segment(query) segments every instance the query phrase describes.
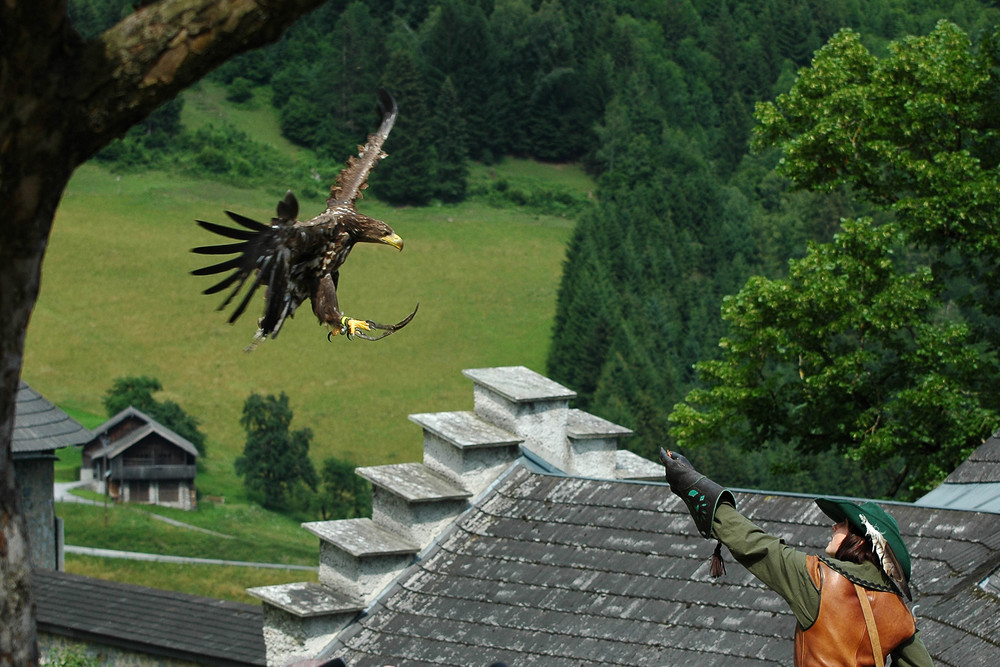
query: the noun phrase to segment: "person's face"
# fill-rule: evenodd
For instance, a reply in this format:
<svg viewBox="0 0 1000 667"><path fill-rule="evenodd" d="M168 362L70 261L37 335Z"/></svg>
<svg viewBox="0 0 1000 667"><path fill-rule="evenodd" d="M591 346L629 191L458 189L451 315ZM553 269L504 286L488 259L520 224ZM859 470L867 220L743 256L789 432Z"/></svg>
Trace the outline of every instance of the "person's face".
<svg viewBox="0 0 1000 667"><path fill-rule="evenodd" d="M846 536L849 534L849 529L847 521L845 520L834 525L832 535L830 541L825 550L826 554L832 557L835 557L838 550Z"/></svg>

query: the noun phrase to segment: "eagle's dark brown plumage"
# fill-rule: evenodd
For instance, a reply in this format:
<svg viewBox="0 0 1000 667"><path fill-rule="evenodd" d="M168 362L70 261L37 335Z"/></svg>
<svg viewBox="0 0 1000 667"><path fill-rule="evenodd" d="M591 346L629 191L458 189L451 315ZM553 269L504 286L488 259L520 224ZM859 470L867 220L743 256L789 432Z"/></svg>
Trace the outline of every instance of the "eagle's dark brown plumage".
<svg viewBox="0 0 1000 667"><path fill-rule="evenodd" d="M298 202L290 190L277 205L277 216L267 225L229 211L225 212L240 228L227 227L201 220L197 221L203 228L238 242L194 248L193 252L207 255L238 254L229 260L193 271L196 276L233 272L202 292L209 295L234 287L219 308L224 309L253 275L253 281L228 320L231 324L239 318L260 286L266 287L266 304L254 342L277 336L286 318L293 315L298 306L308 298L319 321L332 328L331 334L340 333L375 340L402 328L411 320L417 309L397 325L387 325L347 317L341 312L337 297L338 273L356 242L385 243L402 251L403 241L386 223L360 214L354 204L367 186L367 177L386 154L381 149L397 117L396 102L388 92L379 90L380 127L340 173L332 187L323 212L308 221L297 221ZM382 334L376 337L364 332L381 329Z"/></svg>

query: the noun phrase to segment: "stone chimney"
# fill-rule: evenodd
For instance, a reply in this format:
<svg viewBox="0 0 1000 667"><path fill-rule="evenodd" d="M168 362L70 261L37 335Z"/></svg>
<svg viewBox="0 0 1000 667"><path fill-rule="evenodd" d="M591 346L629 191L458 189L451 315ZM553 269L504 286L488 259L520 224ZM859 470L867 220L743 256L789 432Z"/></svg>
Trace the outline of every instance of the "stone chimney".
<svg viewBox="0 0 1000 667"><path fill-rule="evenodd" d="M464 375L473 381L474 411L411 414L410 419L423 430L423 462L359 468L356 472L372 484L372 518L311 522L302 525L320 539L319 581L254 588L247 591L263 601L268 664L276 666L315 655L379 596L424 550L527 450L556 470L572 475L612 479L662 479L662 467L616 447L632 431L568 406L576 393L522 366L464 370Z"/></svg>

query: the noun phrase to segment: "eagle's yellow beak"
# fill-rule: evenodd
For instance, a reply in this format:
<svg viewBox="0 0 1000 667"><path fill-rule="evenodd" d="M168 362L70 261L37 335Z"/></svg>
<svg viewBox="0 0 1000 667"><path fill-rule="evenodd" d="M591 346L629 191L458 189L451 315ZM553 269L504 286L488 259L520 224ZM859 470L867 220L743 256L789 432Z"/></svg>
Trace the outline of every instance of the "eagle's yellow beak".
<svg viewBox="0 0 1000 667"><path fill-rule="evenodd" d="M401 251L403 248L403 241L401 237L397 234L393 233L394 234L387 235L379 239L379 242L392 246L396 248Z"/></svg>

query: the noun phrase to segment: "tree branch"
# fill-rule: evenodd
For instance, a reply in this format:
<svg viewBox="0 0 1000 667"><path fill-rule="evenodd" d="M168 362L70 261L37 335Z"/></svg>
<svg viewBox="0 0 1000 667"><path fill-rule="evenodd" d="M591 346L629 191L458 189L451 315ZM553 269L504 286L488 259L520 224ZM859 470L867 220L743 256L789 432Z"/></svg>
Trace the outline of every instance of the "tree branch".
<svg viewBox="0 0 1000 667"><path fill-rule="evenodd" d="M76 142L81 148L80 162L84 161L161 105L235 55L277 40L286 28L300 16L323 4L324 0L162 0L136 11L86 45L76 71L69 76L76 118L71 119L71 126L82 130Z"/></svg>

